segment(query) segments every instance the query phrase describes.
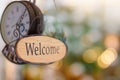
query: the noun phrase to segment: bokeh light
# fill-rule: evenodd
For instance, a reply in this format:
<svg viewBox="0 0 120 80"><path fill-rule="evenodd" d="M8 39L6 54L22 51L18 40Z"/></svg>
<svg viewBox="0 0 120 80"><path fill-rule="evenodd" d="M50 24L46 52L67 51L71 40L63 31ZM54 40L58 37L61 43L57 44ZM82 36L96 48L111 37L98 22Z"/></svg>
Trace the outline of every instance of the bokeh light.
<svg viewBox="0 0 120 80"><path fill-rule="evenodd" d="M95 62L101 53L102 51L102 49L98 47L94 47L96 48L89 49L83 53L83 60L88 63L92 63Z"/></svg>
<svg viewBox="0 0 120 80"><path fill-rule="evenodd" d="M74 63L70 66L69 70L71 74L72 75L77 77L81 75L85 72L85 66L84 68L83 64L77 63L78 62Z"/></svg>
<svg viewBox="0 0 120 80"><path fill-rule="evenodd" d="M101 56L97 59L99 60L97 61L99 66L102 68L107 68L116 60L118 56L117 52L114 48L110 48L106 50L100 55Z"/></svg>
<svg viewBox="0 0 120 80"><path fill-rule="evenodd" d="M106 48L113 48L118 50L119 48L119 37L116 35L110 34L106 36L104 42Z"/></svg>

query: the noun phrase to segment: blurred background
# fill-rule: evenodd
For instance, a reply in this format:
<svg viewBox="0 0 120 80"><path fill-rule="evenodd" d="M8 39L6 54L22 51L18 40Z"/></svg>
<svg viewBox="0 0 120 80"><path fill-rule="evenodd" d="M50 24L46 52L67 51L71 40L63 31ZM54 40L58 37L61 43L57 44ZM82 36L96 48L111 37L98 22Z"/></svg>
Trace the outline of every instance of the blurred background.
<svg viewBox="0 0 120 80"><path fill-rule="evenodd" d="M53 64L44 66L36 65L32 65L28 64L24 65L16 65L10 62L6 59L5 58L1 52L0 57L0 80L120 80L120 54L119 56L120 50L120 18L120 0L54 0L36 0L36 5L40 8L44 15L45 22L45 26L46 28L43 35L46 35L58 38L64 42L68 45L68 52L65 58L62 60ZM15 0L0 0L0 20L5 7L11 2ZM0 51L2 50L5 45L4 41L2 39L0 35Z"/></svg>

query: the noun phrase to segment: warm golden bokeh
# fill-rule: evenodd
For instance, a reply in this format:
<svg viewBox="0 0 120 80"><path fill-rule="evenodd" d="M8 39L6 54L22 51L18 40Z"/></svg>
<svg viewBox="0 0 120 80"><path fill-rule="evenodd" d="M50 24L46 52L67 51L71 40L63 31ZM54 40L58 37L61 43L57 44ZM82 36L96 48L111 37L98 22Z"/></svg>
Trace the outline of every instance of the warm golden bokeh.
<svg viewBox="0 0 120 80"><path fill-rule="evenodd" d="M105 38L104 43L107 49L108 48L113 48L117 50L119 49L119 44L120 46L119 41L119 37L116 35L114 35L110 34L112 35L107 35Z"/></svg>
<svg viewBox="0 0 120 80"><path fill-rule="evenodd" d="M117 59L118 55L117 51L113 48L109 48L103 52L99 57L97 63L98 61L98 65L102 68L107 68Z"/></svg>
<svg viewBox="0 0 120 80"><path fill-rule="evenodd" d="M89 49L83 53L83 60L88 63L94 63L102 52L102 50L98 47L94 47L96 48Z"/></svg>

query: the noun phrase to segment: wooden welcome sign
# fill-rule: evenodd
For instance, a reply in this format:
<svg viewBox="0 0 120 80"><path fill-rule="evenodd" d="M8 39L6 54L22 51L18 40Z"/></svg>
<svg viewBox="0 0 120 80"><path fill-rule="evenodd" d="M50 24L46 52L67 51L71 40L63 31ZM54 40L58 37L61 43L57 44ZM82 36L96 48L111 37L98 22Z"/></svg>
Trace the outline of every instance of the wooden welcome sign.
<svg viewBox="0 0 120 80"><path fill-rule="evenodd" d="M30 63L40 64L41 63L46 63L44 64L50 63L61 60L66 55L67 49L66 45L62 42L60 40L45 36L29 36L31 37L26 37L18 41L16 45L16 52L19 58L21 58L21 59Z"/></svg>

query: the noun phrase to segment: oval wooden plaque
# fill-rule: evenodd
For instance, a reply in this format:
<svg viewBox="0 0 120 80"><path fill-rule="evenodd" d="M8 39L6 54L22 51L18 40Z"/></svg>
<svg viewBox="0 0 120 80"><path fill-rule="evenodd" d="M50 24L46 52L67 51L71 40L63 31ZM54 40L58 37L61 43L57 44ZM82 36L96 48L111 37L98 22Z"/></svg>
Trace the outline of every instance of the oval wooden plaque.
<svg viewBox="0 0 120 80"><path fill-rule="evenodd" d="M18 41L16 45L16 52L19 58L21 58L21 59L30 63L37 64L46 64L61 60L62 59L63 59L66 54L67 50L67 46L61 41L57 39L45 36L29 36L31 37L26 37Z"/></svg>

